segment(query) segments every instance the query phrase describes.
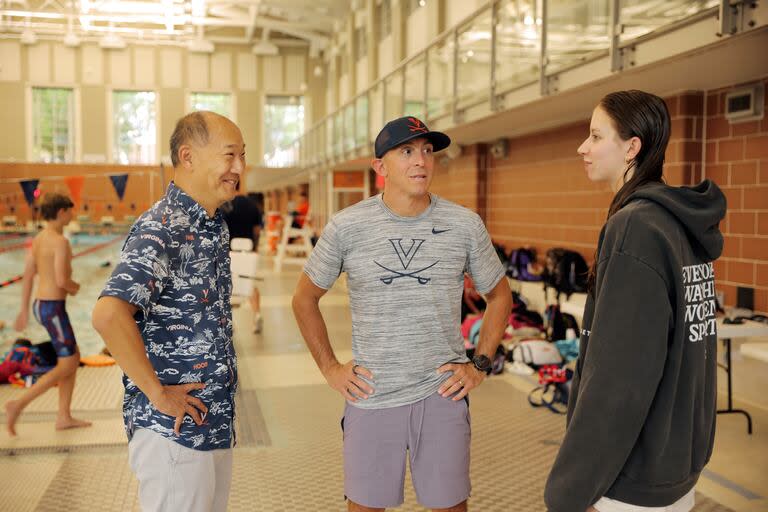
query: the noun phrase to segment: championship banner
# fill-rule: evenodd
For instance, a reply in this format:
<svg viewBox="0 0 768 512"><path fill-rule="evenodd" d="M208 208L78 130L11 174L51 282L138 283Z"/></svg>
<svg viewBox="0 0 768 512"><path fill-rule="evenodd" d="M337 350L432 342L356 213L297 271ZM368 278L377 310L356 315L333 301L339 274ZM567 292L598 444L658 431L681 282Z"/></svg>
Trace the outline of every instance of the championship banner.
<svg viewBox="0 0 768 512"><path fill-rule="evenodd" d="M64 180L68 188L70 193L70 197L75 205L79 205L81 200L82 195L82 191L84 184L84 176L69 176L64 178Z"/></svg>
<svg viewBox="0 0 768 512"><path fill-rule="evenodd" d="M117 194L121 202L124 196L127 183L128 174L122 174L120 175L110 175L110 178Z"/></svg>
<svg viewBox="0 0 768 512"><path fill-rule="evenodd" d="M39 179L32 179L28 180L24 180L20 181L20 184L27 202L30 207L33 205L35 198L35 191L37 188L39 183Z"/></svg>

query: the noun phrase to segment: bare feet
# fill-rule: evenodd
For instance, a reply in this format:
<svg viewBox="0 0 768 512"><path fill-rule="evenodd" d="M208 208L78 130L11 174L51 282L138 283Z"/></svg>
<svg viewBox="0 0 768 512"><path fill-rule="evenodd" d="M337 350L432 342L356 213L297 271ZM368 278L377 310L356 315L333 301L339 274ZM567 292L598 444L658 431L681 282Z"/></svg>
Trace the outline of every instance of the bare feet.
<svg viewBox="0 0 768 512"><path fill-rule="evenodd" d="M88 427L92 425L92 423L87 421L77 419L70 417L64 418L57 419L55 426L56 430L62 430Z"/></svg>
<svg viewBox="0 0 768 512"><path fill-rule="evenodd" d="M9 435L14 436L16 435L15 424L22 410L20 406L19 401L15 400L11 400L5 403L6 420L7 428Z"/></svg>

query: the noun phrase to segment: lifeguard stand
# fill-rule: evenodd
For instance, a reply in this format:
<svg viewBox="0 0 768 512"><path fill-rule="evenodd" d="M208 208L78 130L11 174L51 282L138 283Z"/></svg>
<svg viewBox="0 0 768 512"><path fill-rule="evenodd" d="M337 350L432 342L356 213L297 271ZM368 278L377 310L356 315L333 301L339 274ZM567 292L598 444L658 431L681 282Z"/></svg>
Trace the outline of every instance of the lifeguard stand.
<svg viewBox="0 0 768 512"><path fill-rule="evenodd" d="M233 238L231 241L231 252L230 250L232 282L233 286L232 291L232 296L235 301L239 301L243 297L250 297L253 291L255 279L257 281L258 257L258 253L253 252L253 241L248 238Z"/></svg>
<svg viewBox="0 0 768 512"><path fill-rule="evenodd" d="M302 228L293 228L294 215L285 215L283 221L283 227L281 239L277 249L277 254L275 258L274 267L276 272L281 271L283 263L287 263L304 264L312 251L312 246L311 239L313 235L312 230L308 226L309 215L308 214Z"/></svg>

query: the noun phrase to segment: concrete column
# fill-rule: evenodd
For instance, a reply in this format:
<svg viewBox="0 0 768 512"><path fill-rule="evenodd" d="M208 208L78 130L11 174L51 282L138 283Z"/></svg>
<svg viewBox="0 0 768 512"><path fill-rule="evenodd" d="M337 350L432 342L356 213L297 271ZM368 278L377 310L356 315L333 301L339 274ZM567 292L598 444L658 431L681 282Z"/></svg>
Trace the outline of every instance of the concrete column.
<svg viewBox="0 0 768 512"><path fill-rule="evenodd" d="M347 18L345 27L349 43L347 46L347 68L345 71L349 77L348 83L349 87L349 94L351 98L356 94L357 88L357 62L356 58L357 50L357 43L355 29L355 13L351 11Z"/></svg>
<svg viewBox="0 0 768 512"><path fill-rule="evenodd" d="M430 42L434 40L437 36L445 30L445 10L445 0L430 0L424 7L427 11L427 17L428 23L427 30L428 36L427 40Z"/></svg>
<svg viewBox="0 0 768 512"><path fill-rule="evenodd" d="M339 56L331 56L328 65L328 86L331 91L331 96L332 104L329 108L329 113L337 109L339 105L339 84L340 72L339 67L340 60Z"/></svg>
<svg viewBox="0 0 768 512"><path fill-rule="evenodd" d="M378 79L378 49L379 27L378 21L376 18L376 5L375 0L366 0L366 26L368 75L368 84L371 85Z"/></svg>
<svg viewBox="0 0 768 512"><path fill-rule="evenodd" d="M392 0L391 4L392 18L392 30L394 61L395 68L400 64L405 57L406 53L406 41L407 34L406 27L405 2L408 0Z"/></svg>

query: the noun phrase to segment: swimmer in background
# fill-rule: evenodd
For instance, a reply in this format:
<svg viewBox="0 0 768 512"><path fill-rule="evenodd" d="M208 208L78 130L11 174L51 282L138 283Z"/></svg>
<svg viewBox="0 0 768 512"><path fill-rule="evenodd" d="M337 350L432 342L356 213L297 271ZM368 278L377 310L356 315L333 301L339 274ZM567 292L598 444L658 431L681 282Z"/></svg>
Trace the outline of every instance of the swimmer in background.
<svg viewBox="0 0 768 512"><path fill-rule="evenodd" d="M29 307L35 276L39 278L32 311L36 318L48 331L58 358L56 366L44 375L17 400L11 400L5 403L7 430L12 437L16 435L15 424L24 408L36 398L53 386L58 385L59 405L55 428L59 430L91 426L90 422L73 418L70 410L77 369L80 361L80 354L65 306L66 296L78 294L80 285L71 279L71 264L72 254L69 242L63 235L63 229L72 219L74 205L68 196L54 193L45 196L41 205L41 214L48 225L36 235L26 259L23 278L21 308L14 325L19 332L27 327L29 315Z"/></svg>

